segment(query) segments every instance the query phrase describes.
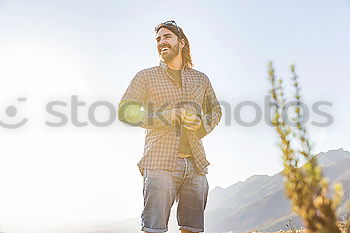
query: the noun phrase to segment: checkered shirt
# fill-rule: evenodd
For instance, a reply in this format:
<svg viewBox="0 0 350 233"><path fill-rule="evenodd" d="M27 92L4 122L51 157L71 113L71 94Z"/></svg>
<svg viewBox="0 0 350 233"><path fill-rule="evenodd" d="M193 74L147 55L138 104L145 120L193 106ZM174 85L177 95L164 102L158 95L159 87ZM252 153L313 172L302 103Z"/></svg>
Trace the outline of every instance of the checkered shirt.
<svg viewBox="0 0 350 233"><path fill-rule="evenodd" d="M127 89L120 101L118 107L118 119L129 124L122 116L128 104L132 103L136 103L143 107L148 116L136 125L146 129L146 133L143 157L137 164L142 176L144 169L158 169L174 171L180 143L181 131L181 126L176 123L172 124L164 113L176 107L182 107L186 109L186 113L195 114L201 118L202 122L201 129L194 131L187 130L189 142L198 173L203 175L208 173L207 167L210 163L207 161L205 151L201 139L206 135L210 133L219 122L222 115L222 111L209 79L205 74L199 71L186 67L181 70L182 87L176 85L175 81L167 72L168 66L164 62L160 61L160 65L142 70L136 74L129 84Z"/></svg>

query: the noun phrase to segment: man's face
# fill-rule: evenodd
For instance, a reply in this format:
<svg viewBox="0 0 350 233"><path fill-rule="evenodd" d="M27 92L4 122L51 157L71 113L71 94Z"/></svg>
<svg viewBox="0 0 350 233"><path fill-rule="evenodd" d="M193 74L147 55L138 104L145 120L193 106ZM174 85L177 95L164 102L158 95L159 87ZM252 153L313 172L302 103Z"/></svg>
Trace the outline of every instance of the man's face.
<svg viewBox="0 0 350 233"><path fill-rule="evenodd" d="M165 62L173 60L180 52L179 42L177 36L171 31L164 27L160 29L156 35L157 46L158 54L160 55L161 59L165 61Z"/></svg>

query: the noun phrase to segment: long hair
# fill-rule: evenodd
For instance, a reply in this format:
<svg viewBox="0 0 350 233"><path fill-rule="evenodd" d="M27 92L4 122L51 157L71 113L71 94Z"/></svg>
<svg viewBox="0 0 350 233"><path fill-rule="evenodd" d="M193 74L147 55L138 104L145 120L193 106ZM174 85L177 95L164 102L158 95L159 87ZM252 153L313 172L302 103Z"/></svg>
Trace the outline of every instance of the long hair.
<svg viewBox="0 0 350 233"><path fill-rule="evenodd" d="M174 25L163 25L157 29L156 32L157 34L162 27L166 28L171 31L177 36L179 42L182 39L184 39L185 43L184 47L182 49L182 53L181 53L184 66L185 69L187 67L192 68L193 66L190 50L190 45L188 40L182 29L183 28L177 27Z"/></svg>

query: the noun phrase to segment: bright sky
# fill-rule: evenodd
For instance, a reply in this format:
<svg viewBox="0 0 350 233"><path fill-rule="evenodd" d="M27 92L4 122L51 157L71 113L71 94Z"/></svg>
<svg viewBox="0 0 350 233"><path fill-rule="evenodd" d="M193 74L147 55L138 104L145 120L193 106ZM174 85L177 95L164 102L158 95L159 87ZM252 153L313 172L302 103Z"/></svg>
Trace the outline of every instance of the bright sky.
<svg viewBox="0 0 350 233"><path fill-rule="evenodd" d="M225 121L230 119L228 110L216 129L203 140L210 166L208 177L210 188L217 186L226 187L255 174L275 174L281 170L281 162L275 132L262 120L254 127L242 127L233 117L233 111L238 104L244 101L255 101L262 109L269 86L266 76L267 61L273 60L279 77L289 78L288 66L292 62L296 62L297 72L301 79L302 93L309 107L317 101L330 101L334 106L322 106L321 110L332 115L334 119L333 125L326 127L308 127L317 152L340 148L350 150L349 98L350 70L350 0L341 0L235 1L114 1L8 1L0 0L0 121L9 124L16 124L26 117L28 121L23 127L11 130L0 127L0 231L13 232L38 232L54 225L75 224L98 221L115 221L131 217L139 217L142 209L142 179L136 165L143 155L144 129L128 127L114 119L114 124L107 127L95 127L88 119L88 109L98 101L106 101L115 106L119 101L133 76L142 69L157 65L159 61L156 50L153 30L155 25L166 20L173 19L182 27L190 40L195 68L208 74L219 100L229 103L231 107L231 125L225 125ZM56 106L56 110L66 115L69 122L65 127L54 128L45 125L45 121L56 122L60 119L46 112L45 105L52 101L64 101L66 106ZM88 121L88 127L78 127L71 123L71 98L74 94L86 105L78 107L79 121ZM100 121L108 120L108 109L99 106L95 111L95 118ZM253 121L255 114L252 108L247 107L242 110L242 120ZM324 122L325 118L312 112L310 121ZM5 112L16 113L9 106L15 106L18 112L12 118ZM17 101L21 96L27 101Z"/></svg>

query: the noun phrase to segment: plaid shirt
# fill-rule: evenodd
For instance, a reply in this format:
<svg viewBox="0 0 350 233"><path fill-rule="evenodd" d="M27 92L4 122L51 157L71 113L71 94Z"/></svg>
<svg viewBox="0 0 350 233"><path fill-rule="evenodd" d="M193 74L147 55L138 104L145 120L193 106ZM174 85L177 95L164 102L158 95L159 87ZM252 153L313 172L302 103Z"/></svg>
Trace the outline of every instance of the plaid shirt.
<svg viewBox="0 0 350 233"><path fill-rule="evenodd" d="M142 70L136 74L131 81L118 106L118 116L119 120L128 123L123 116L126 106L130 106L130 103L136 103L143 106L148 115L137 125L146 129L146 134L143 157L137 164L142 175L145 169L158 169L174 171L180 142L181 132L181 126L172 124L164 116L166 111L178 107L182 107L186 109L186 113L195 114L200 117L202 121L202 125L200 129L196 131L187 131L189 143L198 172L203 175L208 173L207 167L210 163L207 160L201 138L210 133L219 122L222 115L221 109L211 84L207 76L203 73L187 67L183 68L181 72L182 83L182 87L176 85L173 79L167 72L168 65L161 61L159 66L154 67Z"/></svg>

